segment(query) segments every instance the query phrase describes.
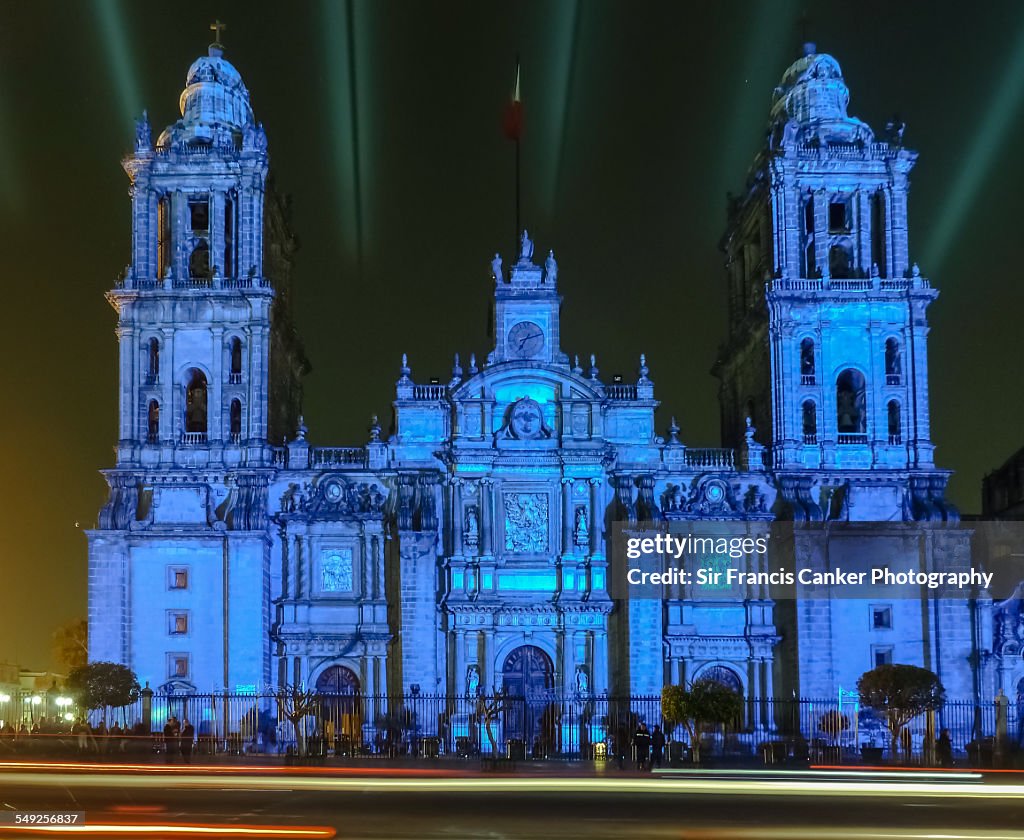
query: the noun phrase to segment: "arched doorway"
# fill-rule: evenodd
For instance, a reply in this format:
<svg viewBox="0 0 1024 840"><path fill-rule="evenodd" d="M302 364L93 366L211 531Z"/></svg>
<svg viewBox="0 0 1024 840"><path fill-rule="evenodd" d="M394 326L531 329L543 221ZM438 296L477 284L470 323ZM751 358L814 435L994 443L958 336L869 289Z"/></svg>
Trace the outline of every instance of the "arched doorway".
<svg viewBox="0 0 1024 840"><path fill-rule="evenodd" d="M546 755L556 750L560 707L553 696L554 682L554 667L551 659L545 651L535 645L523 645L512 650L505 659L502 669L502 686L508 698L505 709L505 737L513 742L520 741L522 752L531 751L535 755Z"/></svg>
<svg viewBox="0 0 1024 840"><path fill-rule="evenodd" d="M362 744L363 707L358 676L349 668L342 665L332 665L323 671L316 680L316 692L321 695L318 730L327 742L332 745L338 755L353 755Z"/></svg>
<svg viewBox="0 0 1024 840"><path fill-rule="evenodd" d="M712 665L699 673L695 681L708 681L716 683L730 689L742 697L743 695L743 689L742 682L734 670L722 665Z"/></svg>

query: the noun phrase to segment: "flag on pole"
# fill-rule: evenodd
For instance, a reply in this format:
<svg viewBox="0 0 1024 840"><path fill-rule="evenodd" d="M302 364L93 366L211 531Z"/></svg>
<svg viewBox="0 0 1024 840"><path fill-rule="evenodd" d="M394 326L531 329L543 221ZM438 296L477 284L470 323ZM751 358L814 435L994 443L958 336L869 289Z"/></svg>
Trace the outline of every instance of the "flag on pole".
<svg viewBox="0 0 1024 840"><path fill-rule="evenodd" d="M511 98L506 108L503 123L503 129L507 138L516 142L521 139L523 126L522 105L520 95L520 68L517 60L515 84Z"/></svg>

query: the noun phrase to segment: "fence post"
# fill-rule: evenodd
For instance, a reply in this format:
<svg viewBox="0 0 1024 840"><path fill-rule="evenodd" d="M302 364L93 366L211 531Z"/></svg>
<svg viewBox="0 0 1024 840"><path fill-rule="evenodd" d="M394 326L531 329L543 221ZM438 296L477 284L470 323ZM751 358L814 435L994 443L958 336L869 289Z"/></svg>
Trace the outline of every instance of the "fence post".
<svg viewBox="0 0 1024 840"><path fill-rule="evenodd" d="M923 750L923 761L926 766L932 766L936 764L935 757L936 734L935 729L936 718L934 709L927 709L926 716Z"/></svg>
<svg viewBox="0 0 1024 840"><path fill-rule="evenodd" d="M141 692L142 707L141 708L142 721L146 734L152 733L152 699L154 694L147 681L145 687Z"/></svg>
<svg viewBox="0 0 1024 840"><path fill-rule="evenodd" d="M1002 766L1004 762L1006 751L1008 710L1009 700L1000 687L995 699L996 726L994 751L995 755L995 766Z"/></svg>

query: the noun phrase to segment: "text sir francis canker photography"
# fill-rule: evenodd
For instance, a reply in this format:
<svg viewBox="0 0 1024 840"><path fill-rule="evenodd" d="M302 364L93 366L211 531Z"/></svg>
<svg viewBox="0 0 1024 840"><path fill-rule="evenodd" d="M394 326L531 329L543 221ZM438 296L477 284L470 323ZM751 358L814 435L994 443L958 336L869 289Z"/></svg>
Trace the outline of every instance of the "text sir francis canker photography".
<svg viewBox="0 0 1024 840"><path fill-rule="evenodd" d="M1024 839L1024 393L1020 380L1020 197L1024 176L1024 7L1018 2L735 0L703 4L664 0L298 0L153 5L116 0L0 0L0 240L6 245L0 559L0 838L39 837L696 840Z"/></svg>

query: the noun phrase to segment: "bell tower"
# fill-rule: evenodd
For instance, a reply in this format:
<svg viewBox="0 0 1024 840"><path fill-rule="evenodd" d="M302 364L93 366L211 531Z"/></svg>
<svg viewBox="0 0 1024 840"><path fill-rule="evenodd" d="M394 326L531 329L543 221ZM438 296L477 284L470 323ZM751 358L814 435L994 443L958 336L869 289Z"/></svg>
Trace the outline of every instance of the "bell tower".
<svg viewBox="0 0 1024 840"><path fill-rule="evenodd" d="M189 69L180 101L181 119L167 128L153 145L147 115L137 123L134 153L123 162L132 185L132 261L119 285L107 295L119 318L120 372L120 407L118 464L194 464L198 461L259 465L268 463L269 365L272 309L275 293L263 268L264 198L268 164L266 136L254 119L247 91L238 72L223 56L222 46L215 42Z"/></svg>
<svg viewBox="0 0 1024 840"><path fill-rule="evenodd" d="M307 366L289 317L289 268L294 245L287 228L286 205L269 189L267 139L250 106L249 94L238 71L225 58L219 39L190 66L179 102L181 118L165 129L154 143L147 115L137 122L133 152L122 162L131 182L132 218L131 261L107 299L116 311L119 349L119 412L116 468L103 471L111 492L89 537L89 656L127 664L155 689L182 691L233 688L269 681L269 485L274 473L274 444L298 425L300 378ZM153 621L132 621L145 612Z"/></svg>
<svg viewBox="0 0 1024 840"><path fill-rule="evenodd" d="M729 284L729 337L714 371L720 380L721 426L725 445L740 446L747 416L768 440L775 470L882 471L934 470L928 400L927 309L938 293L909 259L907 209L909 177L918 155L902 146L903 125L891 122L880 140L866 123L848 114L849 93L837 60L807 44L803 55L787 69L773 97L768 145L759 154L742 195L730 200L728 229L723 241Z"/></svg>
<svg viewBox="0 0 1024 840"><path fill-rule="evenodd" d="M519 256L506 278L500 255L496 254L490 267L495 281L494 324L496 340L495 350L488 355L488 364L504 362L530 362L544 364L568 364L568 358L560 349L560 330L559 321L561 298L557 291L557 278L558 266L551 250L541 267L533 262L534 245L525 229L521 235Z"/></svg>

